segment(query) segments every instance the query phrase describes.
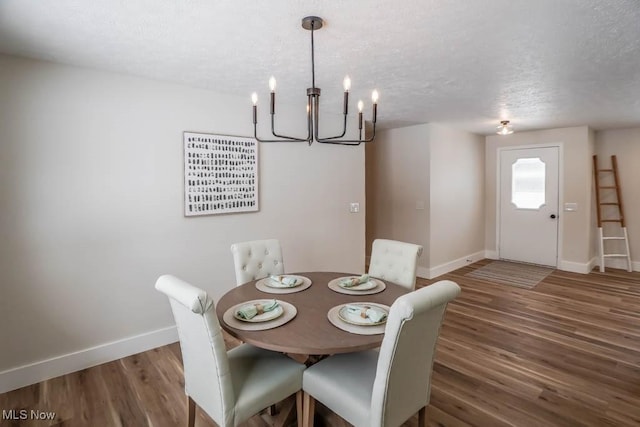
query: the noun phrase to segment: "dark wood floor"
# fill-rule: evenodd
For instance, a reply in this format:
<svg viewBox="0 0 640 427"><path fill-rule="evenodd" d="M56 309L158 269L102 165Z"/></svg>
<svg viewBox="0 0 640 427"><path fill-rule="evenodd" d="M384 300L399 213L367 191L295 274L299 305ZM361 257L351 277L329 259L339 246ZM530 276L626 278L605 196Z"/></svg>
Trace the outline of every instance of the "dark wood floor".
<svg viewBox="0 0 640 427"><path fill-rule="evenodd" d="M448 308L438 344L433 376L431 401L427 413L430 426L640 426L640 274L617 271L584 275L555 271L532 290L485 282L464 275L490 261L485 260L438 278L454 280L461 285L463 292ZM56 411L55 421L17 422L2 421L1 426L180 426L187 420L179 346L174 344L0 395L0 410L17 409ZM324 425L342 427L348 424L324 408L320 408ZM268 415L252 417L247 426L265 426L270 424ZM202 427L215 425L200 412L196 426ZM417 426L415 416L405 426ZM419 279L419 287L432 282Z"/></svg>

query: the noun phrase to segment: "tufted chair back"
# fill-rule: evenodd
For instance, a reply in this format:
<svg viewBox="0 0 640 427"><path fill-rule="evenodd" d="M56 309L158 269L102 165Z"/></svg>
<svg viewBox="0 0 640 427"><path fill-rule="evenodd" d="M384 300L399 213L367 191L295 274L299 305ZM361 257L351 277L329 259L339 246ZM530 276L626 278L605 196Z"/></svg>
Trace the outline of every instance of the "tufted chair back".
<svg viewBox="0 0 640 427"><path fill-rule="evenodd" d="M312 427L315 401L320 402L351 425L358 427L394 427L411 424L405 422L417 412L420 427L426 427L426 407L429 403L432 373L437 341L448 302L454 299L461 291L459 286L451 281L441 281L398 297L390 308L380 350L335 354L307 368L303 375L304 402L307 406L304 410L303 425Z"/></svg>
<svg viewBox="0 0 640 427"><path fill-rule="evenodd" d="M234 425L234 416L235 398L225 344L219 323L215 313L214 302L204 291L171 275L165 275L158 278L155 288L168 296L177 326L183 358L185 383L185 392L221 426Z"/></svg>
<svg viewBox="0 0 640 427"><path fill-rule="evenodd" d="M399 297L391 307L385 330L385 335L380 349L371 401L370 421L367 425L373 427L399 426L413 414L428 404L430 400L431 377L437 341L448 302L452 300L460 293L461 289L455 282L444 280Z"/></svg>
<svg viewBox="0 0 640 427"><path fill-rule="evenodd" d="M269 239L265 240L259 240L236 243L231 246L231 251L233 255L236 279L236 283L238 286L247 282L263 278L272 275L279 275L284 274L284 269L283 258L280 244L277 239Z"/></svg>
<svg viewBox="0 0 640 427"><path fill-rule="evenodd" d="M370 276L389 281L408 288L415 291L417 260L423 250L422 246L398 241L382 239L376 239L373 243L372 251L368 273Z"/></svg>

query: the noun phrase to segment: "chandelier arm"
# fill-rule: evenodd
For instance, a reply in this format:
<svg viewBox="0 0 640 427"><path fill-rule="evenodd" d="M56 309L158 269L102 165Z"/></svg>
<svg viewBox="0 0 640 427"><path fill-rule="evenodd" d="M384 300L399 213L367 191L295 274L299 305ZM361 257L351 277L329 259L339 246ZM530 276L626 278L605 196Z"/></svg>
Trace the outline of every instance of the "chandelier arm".
<svg viewBox="0 0 640 427"><path fill-rule="evenodd" d="M277 138L280 138L288 140L295 141L299 142L308 140L308 138L302 138L294 137L283 135L281 135L275 132L274 123L275 123L274 114L272 114L271 117L271 128L273 136Z"/></svg>
<svg viewBox="0 0 640 427"><path fill-rule="evenodd" d="M344 117L343 130L341 134L335 136L323 138L319 138L319 137L316 133L316 138L318 141L323 140L329 140L342 138L344 137L346 133L347 123L347 116L345 115Z"/></svg>
<svg viewBox="0 0 640 427"><path fill-rule="evenodd" d="M283 139L275 139L271 140L259 138L257 134L257 107L254 100L253 111L253 119L254 137L257 141L262 142L297 142L306 141L305 139L276 135L274 132L274 136L278 137ZM272 94L272 102L271 111L272 111L271 115L272 121L272 130L273 132L274 117L273 92Z"/></svg>
<svg viewBox="0 0 640 427"><path fill-rule="evenodd" d="M325 144L343 145L350 146L357 146L366 141L350 140L317 140L318 143Z"/></svg>
<svg viewBox="0 0 640 427"><path fill-rule="evenodd" d="M318 140L319 118L319 97L317 96L313 96L313 139Z"/></svg>
<svg viewBox="0 0 640 427"><path fill-rule="evenodd" d="M313 142L314 137L313 132L312 108L312 96L308 94L307 111L307 117L308 139L308 145L311 146Z"/></svg>
<svg viewBox="0 0 640 427"><path fill-rule="evenodd" d="M316 139L317 142L322 143L331 144L356 146L362 143L366 143L374 141L375 136L375 128L377 124L373 123L372 135L368 138L363 140L364 139L354 140L342 140L325 138L323 139Z"/></svg>
<svg viewBox="0 0 640 427"><path fill-rule="evenodd" d="M307 141L306 140L288 137L283 137L287 139L262 139L257 136L257 126L258 125L254 124L254 139L255 139L259 142L263 143L280 142L293 142L291 143Z"/></svg>

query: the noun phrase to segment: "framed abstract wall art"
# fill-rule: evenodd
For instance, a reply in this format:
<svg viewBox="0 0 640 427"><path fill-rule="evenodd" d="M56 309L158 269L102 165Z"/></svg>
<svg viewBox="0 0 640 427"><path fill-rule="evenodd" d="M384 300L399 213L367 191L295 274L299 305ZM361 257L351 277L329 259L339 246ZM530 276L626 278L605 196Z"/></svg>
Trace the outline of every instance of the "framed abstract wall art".
<svg viewBox="0 0 640 427"><path fill-rule="evenodd" d="M258 148L256 139L241 137L188 132L184 132L183 136L184 144L184 202L185 216L193 216L254 211L258 211Z"/></svg>

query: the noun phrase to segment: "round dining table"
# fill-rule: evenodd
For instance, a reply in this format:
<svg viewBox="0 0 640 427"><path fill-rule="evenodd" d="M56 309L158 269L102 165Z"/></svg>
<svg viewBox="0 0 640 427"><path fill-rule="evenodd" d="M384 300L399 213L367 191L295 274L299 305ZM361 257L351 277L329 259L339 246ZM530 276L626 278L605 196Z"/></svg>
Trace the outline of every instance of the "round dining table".
<svg viewBox="0 0 640 427"><path fill-rule="evenodd" d="M256 280L238 286L228 292L217 302L216 313L222 328L231 335L245 342L265 349L287 353L318 356L359 351L379 347L385 334L361 335L348 332L333 325L328 318L328 313L331 308L342 304L358 302L371 302L390 306L400 296L409 292L409 289L384 280L386 288L382 292L364 295L349 295L336 292L328 287L328 283L334 279L347 276L360 276L355 274L332 272L302 272L293 274L306 277L312 281L312 286L296 293L278 294L266 293L256 288ZM296 307L297 313L293 319L283 325L270 329L255 331L242 330L230 326L222 319L225 312L236 305L251 300L272 298L290 303Z"/></svg>

